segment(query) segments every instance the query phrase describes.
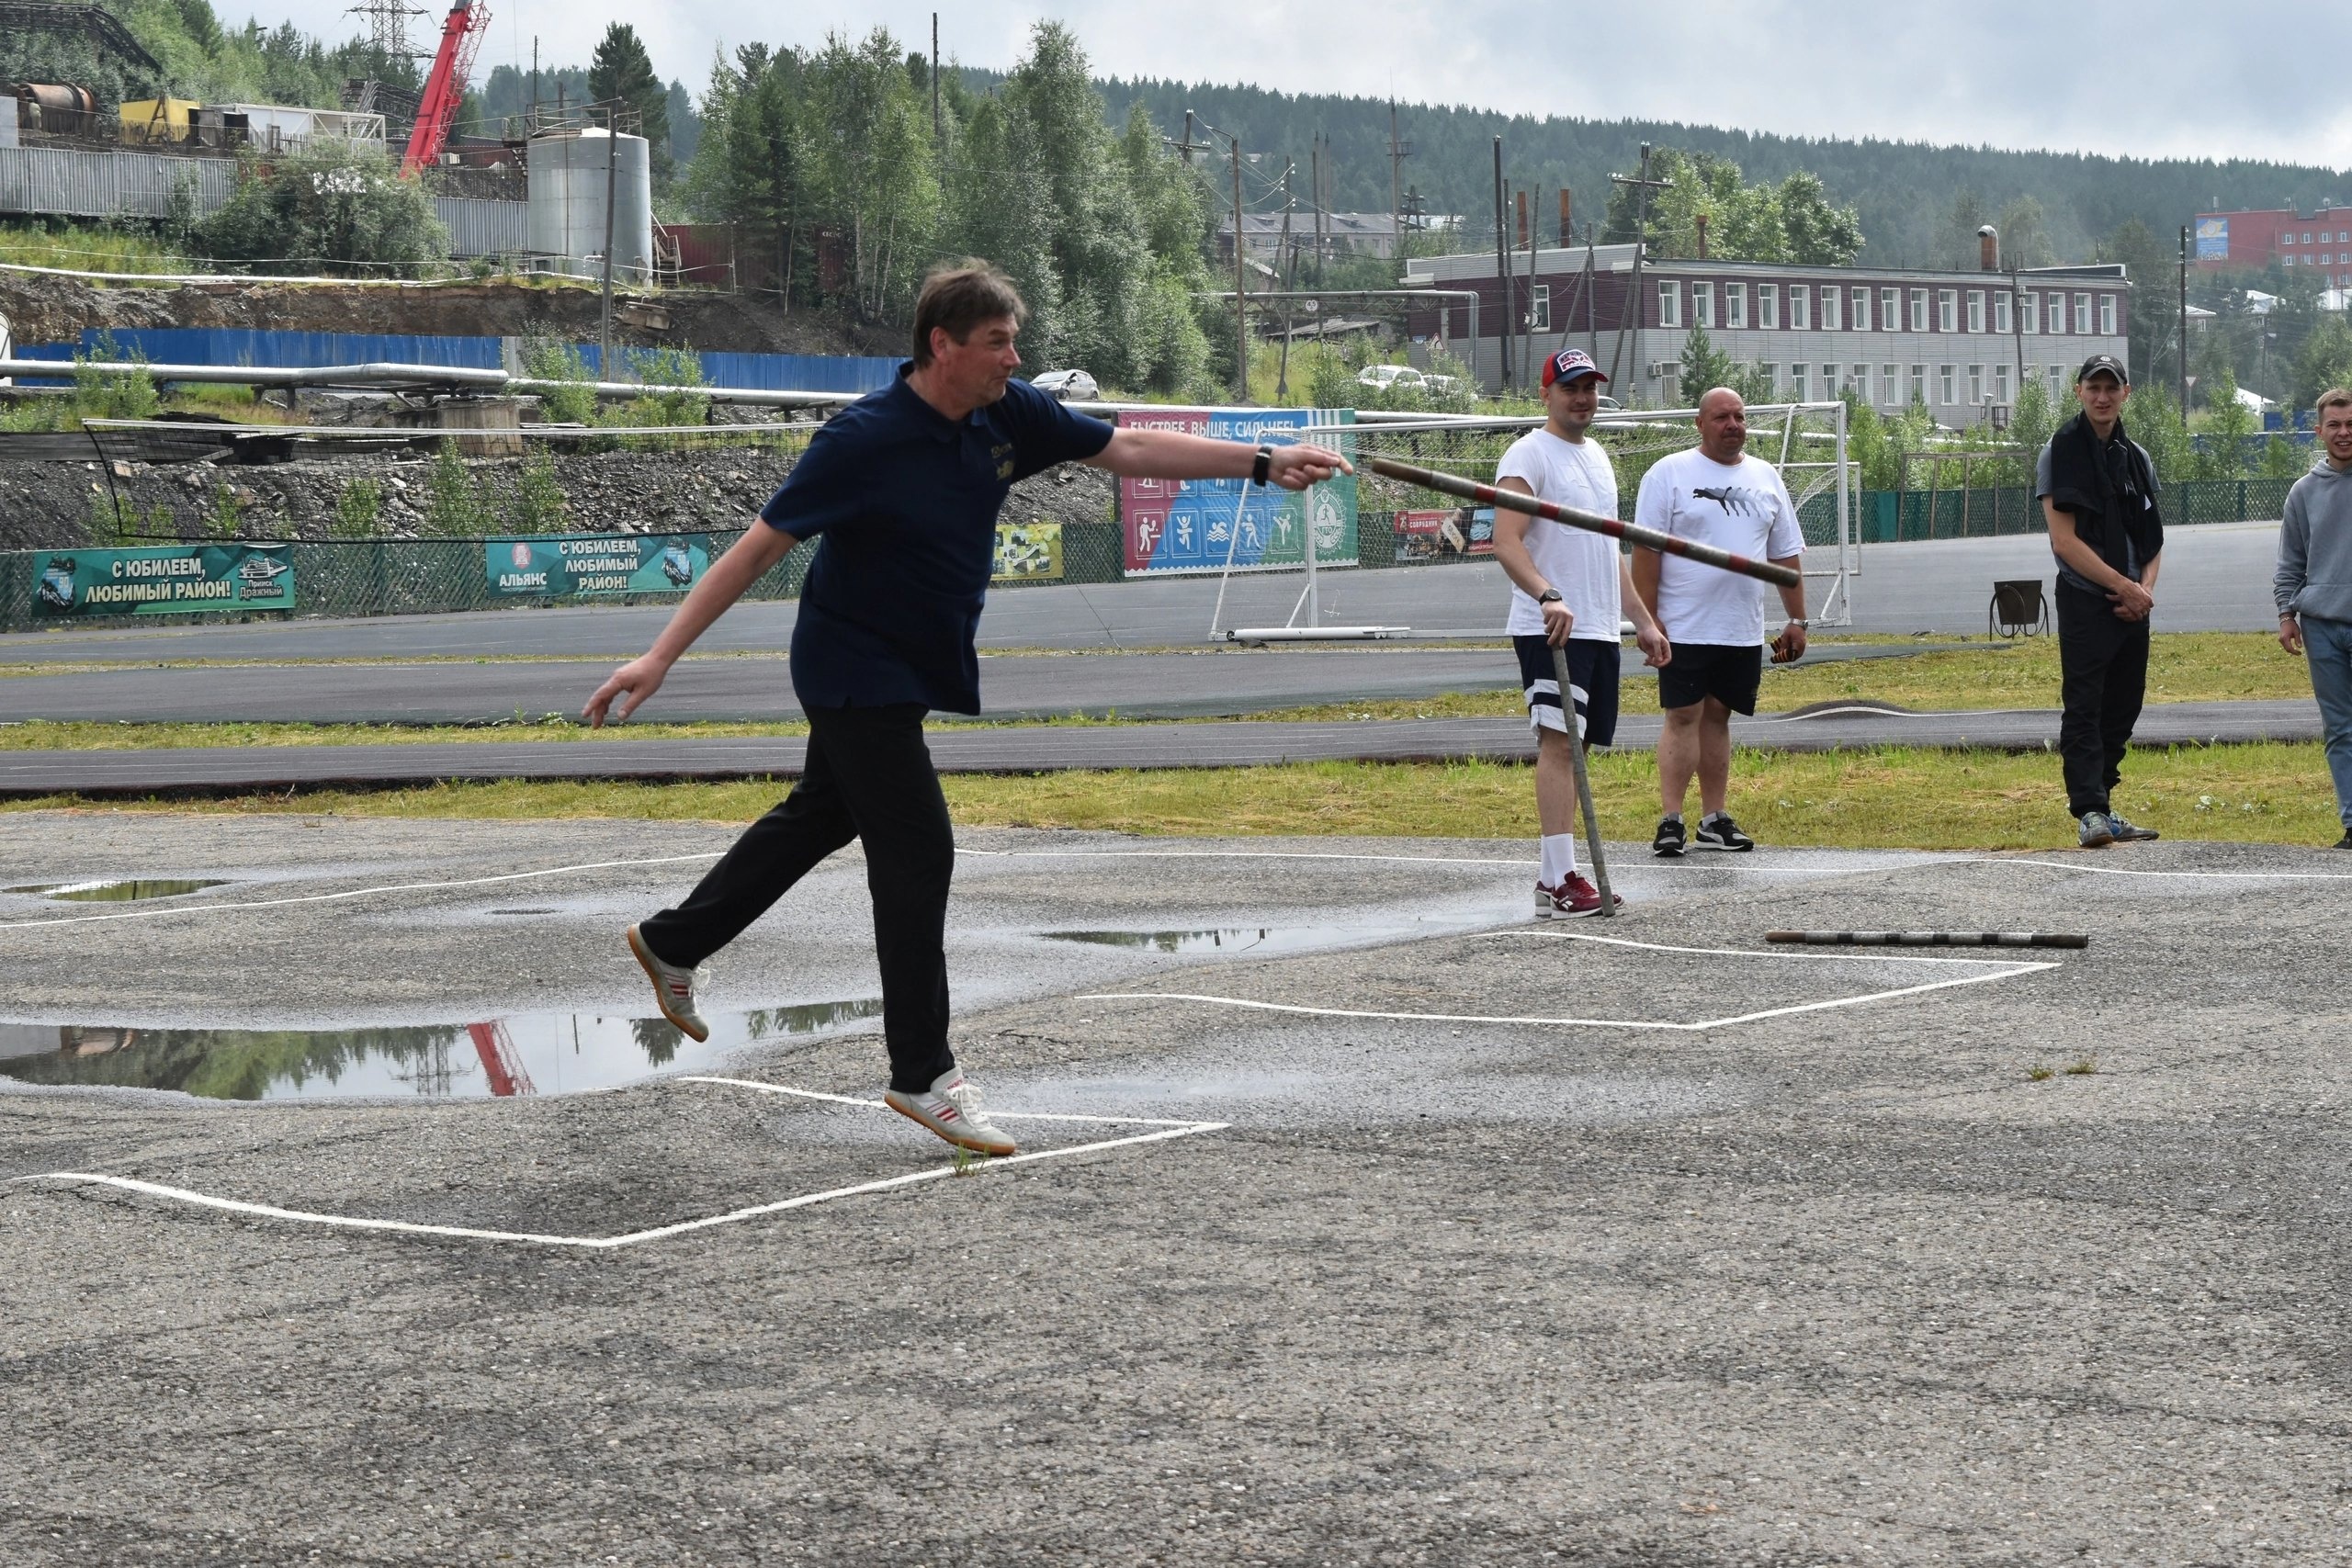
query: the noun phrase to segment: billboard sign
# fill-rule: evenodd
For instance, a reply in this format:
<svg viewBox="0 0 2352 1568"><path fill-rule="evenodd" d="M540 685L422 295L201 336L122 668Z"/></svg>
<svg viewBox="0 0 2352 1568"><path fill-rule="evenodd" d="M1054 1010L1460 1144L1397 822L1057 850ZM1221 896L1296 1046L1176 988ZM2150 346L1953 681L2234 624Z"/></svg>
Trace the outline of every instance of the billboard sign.
<svg viewBox="0 0 2352 1568"><path fill-rule="evenodd" d="M712 555L708 535L600 535L508 536L487 539L484 544L487 585L493 597L547 597L684 592L706 572Z"/></svg>
<svg viewBox="0 0 2352 1568"><path fill-rule="evenodd" d="M1276 570L1304 566L1309 526L1313 529L1317 566L1351 566L1358 563L1356 479L1345 475L1302 493L1250 484L1246 478L1181 481L1122 478L1120 509L1126 576L1239 570ZM1149 409L1123 411L1117 418L1122 428L1163 429L1254 445L1264 439L1283 442L1306 426L1353 423L1352 410Z"/></svg>
<svg viewBox="0 0 2352 1568"><path fill-rule="evenodd" d="M2198 261L2226 260L2230 254L2229 219L2225 217L2198 218L2195 227L2195 254Z"/></svg>
<svg viewBox="0 0 2352 1568"><path fill-rule="evenodd" d="M997 525L991 581L1001 583L1062 580L1064 572L1062 528L1059 523L1041 521L1024 525Z"/></svg>
<svg viewBox="0 0 2352 1568"><path fill-rule="evenodd" d="M293 609L295 576L290 546L225 542L123 549L67 549L36 554L35 615L56 618L123 614L141 615Z"/></svg>

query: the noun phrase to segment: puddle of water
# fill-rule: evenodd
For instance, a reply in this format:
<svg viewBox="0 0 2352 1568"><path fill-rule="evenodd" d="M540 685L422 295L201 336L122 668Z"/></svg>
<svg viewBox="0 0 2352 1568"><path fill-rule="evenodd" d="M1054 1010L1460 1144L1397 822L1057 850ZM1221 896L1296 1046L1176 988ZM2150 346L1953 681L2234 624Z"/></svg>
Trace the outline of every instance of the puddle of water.
<svg viewBox="0 0 2352 1568"><path fill-rule="evenodd" d="M1362 925L1314 925L1286 928L1234 927L1156 931L1082 930L1041 931L1046 940L1171 953L1266 953L1306 951L1427 935L1430 927L1419 921Z"/></svg>
<svg viewBox="0 0 2352 1568"><path fill-rule="evenodd" d="M226 884L229 879L120 879L13 886L0 889L9 894L44 895L52 899L73 901L127 901L171 897Z"/></svg>
<svg viewBox="0 0 2352 1568"><path fill-rule="evenodd" d="M325 1030L261 1031L0 1023L0 1074L28 1083L162 1089L225 1100L402 1096L457 1098L574 1092L625 1084L657 1071L705 1068L733 1050L764 1041L818 1036L881 1014L878 997L793 1005L711 1017L711 1040L695 1043L661 1019L559 1013L522 1014L477 1023Z"/></svg>

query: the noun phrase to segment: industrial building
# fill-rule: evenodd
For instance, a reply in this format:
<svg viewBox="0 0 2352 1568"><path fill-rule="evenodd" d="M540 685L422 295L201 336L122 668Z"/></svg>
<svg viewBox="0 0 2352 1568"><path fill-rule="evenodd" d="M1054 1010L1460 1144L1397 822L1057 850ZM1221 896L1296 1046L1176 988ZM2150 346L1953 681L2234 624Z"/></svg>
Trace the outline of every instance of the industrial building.
<svg viewBox="0 0 2352 1568"><path fill-rule="evenodd" d="M1681 353L1696 328L1736 362L1764 369L1787 400L1826 400L1849 391L1885 411L1922 401L1941 424L2003 423L2024 382L2037 380L2063 398L2078 366L2094 352L2127 355L2131 285L2120 265L2002 270L1989 237L1983 267L1973 271L1825 266L1642 256L1632 243L1462 254L1414 260L1407 286L1478 295L1476 321L1465 299L1417 307L1408 321L1418 363L1441 345L1470 367L1484 390L1532 387L1543 356L1563 346L1584 347L1611 376L1613 396L1654 408L1679 404Z"/></svg>
<svg viewBox="0 0 2352 1568"><path fill-rule="evenodd" d="M2285 268L2317 271L2324 284L2336 288L2352 288L2352 208L2329 205L2306 217L2293 209L2201 212L2195 219L2193 260L2199 268L2209 270L2235 268L2265 270L2274 262Z"/></svg>

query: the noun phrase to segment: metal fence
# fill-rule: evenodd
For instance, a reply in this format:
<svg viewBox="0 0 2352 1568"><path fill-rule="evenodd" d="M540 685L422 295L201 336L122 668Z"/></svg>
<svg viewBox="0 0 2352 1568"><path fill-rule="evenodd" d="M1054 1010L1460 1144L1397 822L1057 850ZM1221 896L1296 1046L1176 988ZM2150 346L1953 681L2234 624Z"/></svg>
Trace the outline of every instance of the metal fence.
<svg viewBox="0 0 2352 1568"><path fill-rule="evenodd" d="M2035 534L2045 527L2041 505L2028 486L1958 490L1868 491L1861 491L1860 537L1863 544ZM2214 481L2180 481L2165 486L2159 500L2167 524L2197 524L2277 520L2281 514L2290 479L2249 479Z"/></svg>
<svg viewBox="0 0 2352 1568"><path fill-rule="evenodd" d="M222 158L176 157L127 151L86 151L37 147L0 147L0 212L66 217L163 219L171 216L175 192L185 185L198 216L208 216L227 203L235 186L237 163Z"/></svg>
<svg viewBox="0 0 2352 1568"><path fill-rule="evenodd" d="M349 617L485 610L560 604L675 604L677 593L610 594L594 597L518 596L492 589L485 567L485 541L478 537L352 541L289 542L297 616ZM1062 576L1057 579L1006 579L992 585L999 590L1042 581L1110 582L1121 577L1122 551L1117 524L1062 524ZM27 631L63 624L35 610L39 577L57 550L0 552L0 631ZM816 544L799 545L743 595L751 600L786 600L798 597ZM232 612L105 617L115 625L281 617L282 612ZM708 532L714 557L741 536L739 529ZM125 538L121 547L168 543L161 539Z"/></svg>

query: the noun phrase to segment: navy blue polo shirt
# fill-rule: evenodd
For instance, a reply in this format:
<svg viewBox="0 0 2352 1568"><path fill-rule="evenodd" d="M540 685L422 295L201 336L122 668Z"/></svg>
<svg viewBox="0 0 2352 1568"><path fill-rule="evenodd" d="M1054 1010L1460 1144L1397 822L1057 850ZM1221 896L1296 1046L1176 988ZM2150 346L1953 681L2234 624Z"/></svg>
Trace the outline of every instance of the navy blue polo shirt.
<svg viewBox="0 0 2352 1568"><path fill-rule="evenodd" d="M1059 463L1096 457L1113 438L1113 426L1069 410L1022 380L1012 380L1003 398L958 422L948 420L910 389L909 360L889 388L861 399L827 420L759 518L797 537L820 540L805 582L791 643L790 669L802 705L840 708L911 703L967 715L979 713L975 633L992 570L997 515L1012 484Z"/></svg>

